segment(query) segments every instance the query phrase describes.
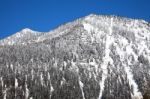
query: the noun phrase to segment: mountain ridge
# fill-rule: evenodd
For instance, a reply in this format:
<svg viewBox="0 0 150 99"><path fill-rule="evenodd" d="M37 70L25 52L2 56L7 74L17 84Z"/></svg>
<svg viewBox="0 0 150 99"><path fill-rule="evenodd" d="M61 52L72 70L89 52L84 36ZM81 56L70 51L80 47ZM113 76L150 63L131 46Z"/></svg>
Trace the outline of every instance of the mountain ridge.
<svg viewBox="0 0 150 99"><path fill-rule="evenodd" d="M2 98L6 97L10 99L14 96L13 92L13 88L20 91L15 93L16 97L20 97L19 92L27 94L21 94L22 99L31 99L73 99L150 99L150 46L150 27L147 22L143 21L113 16L99 16L91 14L91 15L78 19L65 25L63 25L52 31L44 33L39 33L39 35L33 35L37 33L31 33L32 30L25 30L25 32L29 32L27 37L26 35L18 39L15 35L12 40L10 39L6 40L0 48L0 74L1 72L0 81L0 85L2 96ZM9 43L9 42L16 40L13 44ZM7 71L6 73L3 71ZM12 77L12 79L8 78Z"/></svg>
<svg viewBox="0 0 150 99"><path fill-rule="evenodd" d="M67 23L66 25L73 22L80 20L84 20L86 18L91 17L95 17L93 16L97 17L95 16L100 17L111 17L109 18L113 17L117 19L129 20L133 20L131 21L136 20L137 20L143 23L144 24L148 24L150 23L146 21L141 19L133 19L120 16L110 15L100 15L94 14L90 14L86 16L74 21ZM3 40L11 37L12 36L18 35L16 34L21 32L22 33L26 33L27 30L29 34L30 33L33 32L34 33L35 32L40 33L44 33L44 34L53 32L53 31L57 30L62 27L64 27L64 24L63 24L54 29L46 32L35 31L29 28L25 28L16 33L11 35L11 36L1 39L0 41L4 41Z"/></svg>

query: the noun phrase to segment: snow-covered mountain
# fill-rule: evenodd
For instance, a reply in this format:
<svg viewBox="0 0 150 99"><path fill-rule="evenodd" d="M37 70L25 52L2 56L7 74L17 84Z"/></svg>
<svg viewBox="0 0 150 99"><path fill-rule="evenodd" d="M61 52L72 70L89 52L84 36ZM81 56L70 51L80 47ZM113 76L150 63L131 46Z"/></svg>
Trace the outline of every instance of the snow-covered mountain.
<svg viewBox="0 0 150 99"><path fill-rule="evenodd" d="M97 15L91 14L91 15L78 19L74 21L61 26L56 29L49 32L44 33L33 31L29 29L25 29L7 38L0 41L0 99L150 99L150 23L143 20L139 20L120 17L114 16L109 16Z"/></svg>

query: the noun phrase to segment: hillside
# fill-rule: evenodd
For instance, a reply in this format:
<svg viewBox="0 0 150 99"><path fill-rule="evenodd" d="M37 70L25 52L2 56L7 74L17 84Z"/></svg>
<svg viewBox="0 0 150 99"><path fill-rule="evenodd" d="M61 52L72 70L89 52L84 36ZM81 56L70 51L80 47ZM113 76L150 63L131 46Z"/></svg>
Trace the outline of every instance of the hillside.
<svg viewBox="0 0 150 99"><path fill-rule="evenodd" d="M11 36L0 41L0 99L150 99L150 24L146 21L121 17L113 16L109 16L97 15L91 14L91 15L81 18L69 23L62 25L54 30L44 33L33 31L29 29L25 29Z"/></svg>

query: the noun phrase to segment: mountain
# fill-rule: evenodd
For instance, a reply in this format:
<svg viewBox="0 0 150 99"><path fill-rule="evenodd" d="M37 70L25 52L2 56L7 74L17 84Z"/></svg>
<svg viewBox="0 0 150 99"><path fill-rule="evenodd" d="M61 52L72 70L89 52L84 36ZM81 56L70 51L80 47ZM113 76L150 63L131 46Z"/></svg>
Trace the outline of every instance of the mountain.
<svg viewBox="0 0 150 99"><path fill-rule="evenodd" d="M54 30L44 33L33 31L29 29L25 29L7 38L0 41L0 99L150 99L150 23L142 20L133 19L115 16L97 15L92 14L85 17L76 20L72 22L62 25Z"/></svg>

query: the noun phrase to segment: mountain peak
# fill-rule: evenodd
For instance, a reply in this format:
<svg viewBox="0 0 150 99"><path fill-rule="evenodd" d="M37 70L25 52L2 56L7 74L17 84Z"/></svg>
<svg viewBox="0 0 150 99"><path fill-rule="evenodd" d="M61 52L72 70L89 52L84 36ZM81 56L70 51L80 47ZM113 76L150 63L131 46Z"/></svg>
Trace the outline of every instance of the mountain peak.
<svg viewBox="0 0 150 99"><path fill-rule="evenodd" d="M29 28L25 28L20 31L22 32L35 32Z"/></svg>
<svg viewBox="0 0 150 99"><path fill-rule="evenodd" d="M92 13L87 16L99 16L96 14Z"/></svg>

